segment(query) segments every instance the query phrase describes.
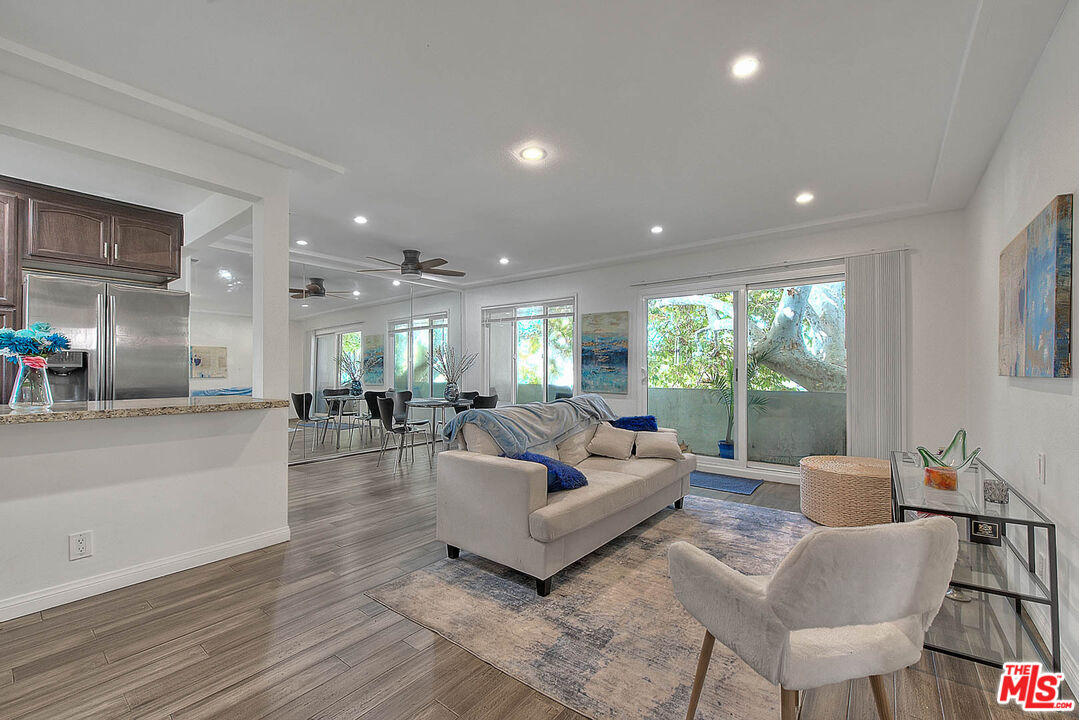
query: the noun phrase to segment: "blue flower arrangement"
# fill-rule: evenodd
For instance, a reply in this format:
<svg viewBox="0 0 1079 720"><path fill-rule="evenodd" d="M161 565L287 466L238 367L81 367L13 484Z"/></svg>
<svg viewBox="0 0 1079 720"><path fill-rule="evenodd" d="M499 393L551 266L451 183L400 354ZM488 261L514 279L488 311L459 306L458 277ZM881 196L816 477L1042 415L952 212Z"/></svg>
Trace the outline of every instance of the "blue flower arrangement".
<svg viewBox="0 0 1079 720"><path fill-rule="evenodd" d="M17 331L9 328L0 328L0 355L12 363L17 363L20 357L34 356L43 358L47 355L69 349L70 341L66 336L53 330L49 323L39 322L33 324L28 328Z"/></svg>

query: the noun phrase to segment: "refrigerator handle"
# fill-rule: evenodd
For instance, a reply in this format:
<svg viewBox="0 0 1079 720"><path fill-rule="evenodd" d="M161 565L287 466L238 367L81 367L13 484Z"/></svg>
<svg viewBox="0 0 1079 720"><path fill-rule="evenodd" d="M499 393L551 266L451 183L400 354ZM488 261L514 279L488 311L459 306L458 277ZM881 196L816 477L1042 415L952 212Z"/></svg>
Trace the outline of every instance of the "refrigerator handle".
<svg viewBox="0 0 1079 720"><path fill-rule="evenodd" d="M107 324L106 319L106 295L100 292L96 296L96 334L97 340L95 350L90 356L90 360L94 363L93 367L88 367L88 378L87 399L91 401L105 400L105 349Z"/></svg>
<svg viewBox="0 0 1079 720"><path fill-rule="evenodd" d="M107 316L107 332L105 340L108 355L105 367L106 381L105 399L110 401L114 400L115 360L116 360L115 343L116 319L116 296L109 295L106 302Z"/></svg>

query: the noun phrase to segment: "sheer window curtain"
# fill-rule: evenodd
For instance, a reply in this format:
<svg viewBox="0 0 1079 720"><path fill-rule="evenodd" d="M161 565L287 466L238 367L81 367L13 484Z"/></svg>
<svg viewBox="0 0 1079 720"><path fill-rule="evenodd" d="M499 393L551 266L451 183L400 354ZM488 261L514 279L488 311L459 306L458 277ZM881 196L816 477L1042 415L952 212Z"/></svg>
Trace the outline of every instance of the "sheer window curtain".
<svg viewBox="0 0 1079 720"><path fill-rule="evenodd" d="M848 434L848 453L857 456L887 458L890 451L906 448L906 345L904 336L907 310L906 251L899 250L846 258L848 388L847 392Z"/></svg>

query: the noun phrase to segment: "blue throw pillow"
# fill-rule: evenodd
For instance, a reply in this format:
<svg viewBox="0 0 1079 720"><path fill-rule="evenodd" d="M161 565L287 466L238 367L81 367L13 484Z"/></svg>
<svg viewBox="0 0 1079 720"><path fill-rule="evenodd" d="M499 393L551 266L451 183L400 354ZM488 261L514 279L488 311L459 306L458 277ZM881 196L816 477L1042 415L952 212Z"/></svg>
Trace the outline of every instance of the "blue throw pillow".
<svg viewBox="0 0 1079 720"><path fill-rule="evenodd" d="M582 472L574 467L549 457L537 453L525 452L514 457L514 459L542 464L547 468L547 486L548 492L573 489L587 485L587 480Z"/></svg>
<svg viewBox="0 0 1079 720"><path fill-rule="evenodd" d="M613 426L622 430L653 432L658 431L658 425L655 416L647 415L643 416L632 416L622 417L609 423Z"/></svg>

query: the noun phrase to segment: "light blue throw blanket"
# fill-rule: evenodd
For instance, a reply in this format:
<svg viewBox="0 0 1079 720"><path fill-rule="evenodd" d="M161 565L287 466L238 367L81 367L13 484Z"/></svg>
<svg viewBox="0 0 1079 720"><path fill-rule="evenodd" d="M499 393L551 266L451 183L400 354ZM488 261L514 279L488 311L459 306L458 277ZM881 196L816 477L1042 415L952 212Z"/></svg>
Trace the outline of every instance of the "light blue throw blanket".
<svg viewBox="0 0 1079 720"><path fill-rule="evenodd" d="M547 403L539 402L508 406L496 409L471 409L460 413L442 429L442 434L447 443L452 442L464 424L471 423L490 434L494 441L507 456L514 457L533 448L552 443L557 444L593 424L618 418L598 394L584 394Z"/></svg>

